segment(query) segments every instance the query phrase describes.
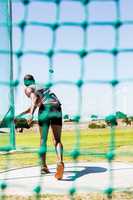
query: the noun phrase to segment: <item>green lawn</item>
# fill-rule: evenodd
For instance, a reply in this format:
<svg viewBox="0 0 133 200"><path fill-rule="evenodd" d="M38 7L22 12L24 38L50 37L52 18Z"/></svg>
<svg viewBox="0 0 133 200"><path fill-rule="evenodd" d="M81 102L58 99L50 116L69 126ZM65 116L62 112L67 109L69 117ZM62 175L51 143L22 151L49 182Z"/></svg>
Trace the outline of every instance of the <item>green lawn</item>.
<svg viewBox="0 0 133 200"><path fill-rule="evenodd" d="M62 135L62 139L64 146L64 158L65 162L72 162L73 160L72 153L75 148L79 149L80 154L77 161L85 161L83 162L90 161L101 161L106 160L106 155L109 151L112 146L111 140L110 129L104 129L94 130L86 129L79 132L71 131L63 131ZM36 133L30 130L24 132L20 134L16 134L16 143L17 151L13 153L6 155L0 155L0 170L7 168L5 167L12 168L23 167L31 165L38 165L39 163L38 151L39 147L39 133ZM118 161L129 162L133 162L133 129L125 128L123 129L117 129L115 133L115 143L113 143L115 146L115 154L116 152L115 160ZM107 200L106 196L102 194L88 193L90 194L86 194L76 195L74 199L77 200ZM48 139L48 147L47 160L48 164L56 163L55 151L52 142L51 135L50 131ZM114 192L113 195L112 200L124 200L129 199L129 200L133 199L133 193L129 191L127 192ZM65 196L59 195L44 195L39 198L41 200L45 199L50 200L62 200L60 199L68 200L72 199L68 196L64 195ZM0 147L5 146L9 144L9 134L0 134ZM16 196L6 196L5 199L16 200L32 200L36 197L28 197Z"/></svg>
<svg viewBox="0 0 133 200"><path fill-rule="evenodd" d="M112 146L110 142L111 138L110 131L109 129L104 129L92 130L88 129L86 130L81 130L80 132L72 131L63 131L62 135L62 139L64 147L64 158L65 162L72 162L73 158L72 153L75 148L81 153L77 160L82 161L97 161L102 159L106 159L106 155L109 151ZM7 158L9 162L8 166L13 167L18 167L30 165L38 165L39 163L38 151L39 147L39 133L36 133L30 130L24 132L20 134L16 134L16 144L17 150L21 149L25 151L18 151L11 154L7 156L5 155L0 155L1 159L0 169L3 169L7 164ZM115 149L116 155L115 159L121 161L133 161L133 130L124 128L125 129L117 129L115 133ZM48 164L55 163L56 161L55 152L51 137L51 131L48 138L48 147L47 160ZM0 147L9 144L9 134L0 134ZM31 152L32 149L35 152Z"/></svg>
<svg viewBox="0 0 133 200"><path fill-rule="evenodd" d="M2 199L7 200L109 200L105 194L93 193L90 193L86 194L77 194L72 197L71 197L68 195L42 195L38 198L33 197L35 196L26 197L15 195L17 196L11 195L13 196L9 195L11 196L6 196ZM112 196L111 200L132 200L133 198L133 193L131 192L114 192Z"/></svg>

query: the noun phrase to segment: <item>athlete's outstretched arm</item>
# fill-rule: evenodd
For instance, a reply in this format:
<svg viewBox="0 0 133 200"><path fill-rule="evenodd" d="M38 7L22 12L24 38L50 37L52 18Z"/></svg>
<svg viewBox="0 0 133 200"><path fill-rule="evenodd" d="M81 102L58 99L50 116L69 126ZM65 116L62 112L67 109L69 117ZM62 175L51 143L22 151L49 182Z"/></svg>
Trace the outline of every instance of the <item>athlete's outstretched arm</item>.
<svg viewBox="0 0 133 200"><path fill-rule="evenodd" d="M31 107L30 107L24 111L18 115L17 114L17 118L18 118L26 114L30 113Z"/></svg>

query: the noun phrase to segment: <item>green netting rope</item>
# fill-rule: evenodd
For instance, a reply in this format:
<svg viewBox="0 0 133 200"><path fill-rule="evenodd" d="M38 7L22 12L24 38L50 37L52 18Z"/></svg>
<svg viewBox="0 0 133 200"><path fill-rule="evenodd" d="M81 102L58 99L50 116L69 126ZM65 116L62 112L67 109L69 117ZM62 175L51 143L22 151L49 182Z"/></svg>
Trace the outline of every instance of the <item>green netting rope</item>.
<svg viewBox="0 0 133 200"><path fill-rule="evenodd" d="M22 20L18 23L13 23L13 27L19 28L21 35L20 47L19 50L14 49L12 55L16 57L18 64L18 69L17 79L13 81L12 85L17 87L19 83L22 66L21 62L24 55L43 55L48 57L49 61L49 80L47 84L49 87L56 84L65 84L76 85L78 92L78 110L74 117L75 125L75 144L70 154L76 166L79 155L88 155L101 156L105 157L108 161L110 170L109 175L109 183L108 187L104 192L110 197L114 189L113 177L113 173L111 170L113 160L115 156L115 119L114 115L116 111L116 89L117 85L121 82L128 82L133 81L133 79L126 79L118 80L118 75L117 68L118 64L117 57L119 53L133 53L133 48L125 49L127 48L119 49L119 30L121 26L126 25L133 25L133 20L122 20L120 13L120 0L107 0L104 2L109 2L111 1L115 3L116 11L116 20L112 22L104 21L97 21L93 22L89 20L89 16L88 7L93 1L103 3L103 0L69 0L69 2L80 2L84 10L84 20L81 22L61 22L60 19L61 6L62 0L23 0L22 3L24 7L24 15ZM107 120L109 120L111 124L110 135L109 148L107 153L97 153L88 151L84 152L80 147L80 129L77 125L79 124L81 116L82 102L83 98L82 89L83 84L92 84L106 84L111 86L113 95L112 104L113 111L112 115L108 116ZM85 68L85 61L86 55L97 54L112 55L113 61L113 80L84 80ZM53 73L53 56L59 53L62 54L77 55L80 60L80 74L79 78L76 82L68 81L58 81L54 82L53 79L54 74ZM46 51L30 50L26 51L24 50L25 40L25 30L27 26L40 27L47 27L51 30L52 34L52 41L51 48ZM110 50L106 49L97 49L91 50L87 45L88 41L87 29L93 26L97 26L102 27L111 26L115 31L115 43L114 48ZM56 50L57 36L57 30L61 27L67 27L71 29L71 27L80 27L83 32L83 41L82 48L77 50L60 49ZM29 5L33 2L41 2L45 4L50 3L54 3L56 7L56 15L55 22L51 23L32 21L28 21ZM42 180L40 179L39 183L33 189L36 194L36 200L40 199L41 190L41 186ZM69 191L71 199L77 190L75 185L76 175L73 179L73 184ZM0 184L1 191L6 190L8 184L4 180ZM10 82L6 82L0 81L0 86L6 85L8 88L11 84ZM10 146L6 147L1 147L0 150L6 152L10 151ZM0 54L3 55L9 53L6 49L0 49ZM12 1L12 3L16 3L21 2L16 0ZM7 26L3 23L0 23L0 26ZM39 152L40 155L41 148ZM9 156L6 157L9 159Z"/></svg>

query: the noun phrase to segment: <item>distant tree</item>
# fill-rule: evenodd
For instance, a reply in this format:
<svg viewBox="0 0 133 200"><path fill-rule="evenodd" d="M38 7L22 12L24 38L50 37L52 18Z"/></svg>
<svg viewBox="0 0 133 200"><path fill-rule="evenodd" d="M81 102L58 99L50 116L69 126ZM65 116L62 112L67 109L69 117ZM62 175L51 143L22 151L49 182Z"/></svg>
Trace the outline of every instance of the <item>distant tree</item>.
<svg viewBox="0 0 133 200"><path fill-rule="evenodd" d="M125 113L118 111L116 113L116 118L119 119L126 119L127 117L127 115Z"/></svg>
<svg viewBox="0 0 133 200"><path fill-rule="evenodd" d="M117 120L115 115L108 115L105 119L106 124L109 126L117 126L118 125Z"/></svg>
<svg viewBox="0 0 133 200"><path fill-rule="evenodd" d="M125 118L121 121L124 123L128 126L129 124L131 127L131 121L128 117L126 118Z"/></svg>
<svg viewBox="0 0 133 200"><path fill-rule="evenodd" d="M69 115L67 114L65 114L64 117L65 120L68 120L69 119Z"/></svg>
<svg viewBox="0 0 133 200"><path fill-rule="evenodd" d="M133 121L133 116L129 116L128 119L131 121Z"/></svg>
<svg viewBox="0 0 133 200"><path fill-rule="evenodd" d="M72 121L71 117L67 114L65 114L63 118L64 118L64 122L71 122Z"/></svg>
<svg viewBox="0 0 133 200"><path fill-rule="evenodd" d="M128 119L128 124L132 125L133 120L133 116L129 116Z"/></svg>
<svg viewBox="0 0 133 200"><path fill-rule="evenodd" d="M91 117L91 120L97 120L98 118L98 116L94 114L93 114L89 117Z"/></svg>

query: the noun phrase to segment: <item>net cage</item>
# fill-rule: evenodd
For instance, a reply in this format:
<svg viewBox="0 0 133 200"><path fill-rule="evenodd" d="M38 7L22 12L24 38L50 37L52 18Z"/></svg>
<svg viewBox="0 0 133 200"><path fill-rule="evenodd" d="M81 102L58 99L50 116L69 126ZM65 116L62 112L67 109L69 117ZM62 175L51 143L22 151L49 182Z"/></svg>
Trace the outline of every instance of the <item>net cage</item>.
<svg viewBox="0 0 133 200"><path fill-rule="evenodd" d="M120 0L31 0L0 0L0 58L1 62L0 73L0 93L2 97L0 101L0 105L1 127L7 127L11 130L6 140L6 144L0 147L1 151L7 153L7 163L5 169L11 168L9 164L10 157L8 153L11 149L21 150L18 146L16 148L15 129L13 121L16 110L21 110L27 104L21 91L23 86L23 78L25 74L33 74L40 82L48 87L53 87L64 103L68 110L64 108L64 116L68 112L72 111L72 120L75 125L75 138L74 147L71 152L65 154L71 156L76 167L78 158L83 155L106 158L109 166L108 187L100 192L106 193L110 198L114 190L113 173L111 169L115 157L116 139L116 122L117 100L121 101L122 96L118 99L117 89L120 84L132 83L132 71L127 61L122 58L126 55L128 60L132 61L133 45L132 47L130 35L128 35L128 31L132 31L133 20L132 16L122 15L124 6L128 9L132 3L128 0L127 4ZM82 118L86 113L86 108L95 107L94 112L98 109L98 99L100 95L95 96L91 99L88 92L97 93L96 87L91 88L91 84L101 86L100 92L104 96L103 98L106 102L101 108L106 104L109 110L107 113L112 113L107 116L106 120L110 125L109 141L108 142L109 146L106 152L94 152L87 149L83 151L80 145L80 139L81 135L80 124ZM39 184L33 188L38 200L41 193L42 175L39 180ZM69 190L70 197L76 193L77 189L75 184L76 176L73 179L73 183ZM2 196L8 187L8 183L3 179L0 183ZM28 153L34 152L39 154L42 149L31 149L25 146L22 151ZM120 69L124 62L127 66L129 73ZM103 89L110 91L107 98L103 93ZM94 191L91 187L86 186L86 191ZM14 105L14 91L15 93L15 108ZM72 9L75 14L71 15ZM125 43L124 37L128 38ZM71 98L66 98L66 94ZM126 103L124 109L127 110ZM88 104L88 107L82 108ZM87 86L86 90L82 89ZM95 66L99 66L100 70ZM123 101L127 103L125 98Z"/></svg>
<svg viewBox="0 0 133 200"><path fill-rule="evenodd" d="M12 55L12 28L11 9L11 3L12 2L4 0L6 1L0 1L0 33L1 37L0 46L0 57L1 63L0 72L1 76L0 80L1 84L0 91L1 96L0 105L0 127L4 129L4 130L1 131L5 131L5 128L10 132L7 142L6 146L10 145L13 149L15 145L14 130L14 126L11 119L13 119L14 113L14 94L12 85L13 81L13 74Z"/></svg>

